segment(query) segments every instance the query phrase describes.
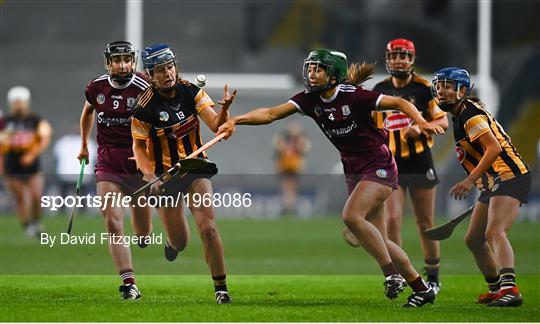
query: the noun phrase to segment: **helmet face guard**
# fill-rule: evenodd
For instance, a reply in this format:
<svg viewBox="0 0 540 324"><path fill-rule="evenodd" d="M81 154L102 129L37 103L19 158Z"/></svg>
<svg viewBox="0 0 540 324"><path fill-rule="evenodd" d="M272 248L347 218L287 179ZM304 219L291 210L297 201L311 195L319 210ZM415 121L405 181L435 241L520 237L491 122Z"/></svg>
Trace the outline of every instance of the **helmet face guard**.
<svg viewBox="0 0 540 324"><path fill-rule="evenodd" d="M331 83L331 77L334 71L334 68L326 65L319 61L305 60L303 67L302 77L304 85L309 93L319 93L331 88L336 85ZM309 71L311 65L315 65L315 73L318 73L319 69L326 71L327 79L326 84L320 85L311 85L309 78Z"/></svg>
<svg viewBox="0 0 540 324"><path fill-rule="evenodd" d="M146 47L142 54L142 59L144 67L148 75L151 77L153 76L155 70L165 66L170 63L173 63L178 74L179 72L178 67L177 60L174 54L170 48L167 44L158 44L152 46ZM158 88L159 91L164 92L169 92L174 90L175 86L164 88Z"/></svg>
<svg viewBox="0 0 540 324"><path fill-rule="evenodd" d="M347 66L347 58L345 54L340 52L327 49L319 49L321 50L312 51L304 61L302 75L303 83L308 93L320 93L332 88L346 80ZM316 73L321 69L326 70L327 82L322 85L312 85L309 79L310 66L314 66ZM332 78L335 78L336 82L332 82Z"/></svg>
<svg viewBox="0 0 540 324"><path fill-rule="evenodd" d="M415 47L413 42L409 40L405 39L396 39L391 41L387 44L386 53L386 68L388 72L393 76L399 79L404 79L411 75L414 69L413 67L415 59ZM394 68L392 62L398 59L407 62L407 67L403 68Z"/></svg>
<svg viewBox="0 0 540 324"><path fill-rule="evenodd" d="M127 83L133 76L136 70L137 62L137 57L136 52L133 46L130 42L124 41L118 41L107 44L107 45L104 51L104 63L108 74L112 80L121 84ZM116 73L112 70L113 57L121 57L124 56L131 56L132 69L123 75Z"/></svg>
<svg viewBox="0 0 540 324"><path fill-rule="evenodd" d="M438 103L438 106L444 111L449 111L457 104L466 99L467 95L469 95L471 90L471 86L469 74L466 70L452 67L439 70L433 76L431 89L432 95ZM455 99L442 101L438 97L438 92L442 89L452 89L456 95ZM465 87L466 91L464 96L460 98L460 88Z"/></svg>

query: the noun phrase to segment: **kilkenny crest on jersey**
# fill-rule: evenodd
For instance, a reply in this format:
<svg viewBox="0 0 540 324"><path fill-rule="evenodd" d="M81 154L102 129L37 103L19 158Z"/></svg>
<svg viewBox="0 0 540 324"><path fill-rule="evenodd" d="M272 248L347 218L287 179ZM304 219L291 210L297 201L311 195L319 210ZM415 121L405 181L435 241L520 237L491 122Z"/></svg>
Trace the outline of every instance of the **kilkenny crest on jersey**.
<svg viewBox="0 0 540 324"><path fill-rule="evenodd" d="M168 121L169 117L169 114L165 111L161 111L159 114L159 120L163 122L164 122Z"/></svg>

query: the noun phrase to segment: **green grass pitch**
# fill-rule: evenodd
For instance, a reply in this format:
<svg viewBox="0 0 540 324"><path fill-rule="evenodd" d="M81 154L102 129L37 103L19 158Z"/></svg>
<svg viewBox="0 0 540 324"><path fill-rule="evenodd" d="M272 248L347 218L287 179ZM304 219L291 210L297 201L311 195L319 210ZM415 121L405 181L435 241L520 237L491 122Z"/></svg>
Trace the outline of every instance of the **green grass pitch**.
<svg viewBox="0 0 540 324"><path fill-rule="evenodd" d="M419 309L405 309L401 306L410 292L409 288L395 300L389 300L383 295L382 276L375 262L362 250L349 247L341 240L341 220L337 215L332 218L264 220L220 220L218 224L225 245L229 288L233 298L233 305L215 305L212 283L202 256L202 250L199 238L193 234L189 247L174 264L164 260L162 246L132 247L137 283L144 297L136 302L120 301L117 289L119 282L105 245L56 246L49 248L26 238L13 216L0 217L0 321L126 322L216 321L237 322L246 321L265 322L300 321L439 322L535 322L540 318L540 256L538 252L540 223L516 223L511 231L517 262L518 283L524 297L523 307L508 309L494 309L474 304L475 297L485 290L485 284L463 242L465 224L460 225L452 237L442 243L441 278L443 288L435 303ZM404 225L404 247L418 270L422 265L422 258L413 221L409 218ZM97 217L76 216L73 234L100 233L105 229L102 220ZM65 230L66 220L64 216L44 218L48 233L57 234ZM163 231L156 217L154 223L156 234ZM196 233L192 222L192 234Z"/></svg>

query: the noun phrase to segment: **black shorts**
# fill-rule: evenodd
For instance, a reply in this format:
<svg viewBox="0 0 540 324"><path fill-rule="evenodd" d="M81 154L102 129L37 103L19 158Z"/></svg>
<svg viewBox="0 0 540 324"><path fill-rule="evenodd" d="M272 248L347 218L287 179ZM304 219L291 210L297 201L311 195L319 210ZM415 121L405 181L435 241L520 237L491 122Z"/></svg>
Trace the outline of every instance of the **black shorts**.
<svg viewBox="0 0 540 324"><path fill-rule="evenodd" d="M20 160L23 154L21 153L9 153L5 155L4 164L5 162L5 174L9 176L23 180L27 179L32 175L38 173L40 170L40 159L41 158L37 157L32 164L27 166L23 166L20 162Z"/></svg>
<svg viewBox="0 0 540 324"><path fill-rule="evenodd" d="M205 178L209 179L218 173L218 169L216 164L212 162L209 162L206 167L195 172L186 173L182 174L177 174L163 184L162 188L163 190L163 196L176 196L179 192L186 193L194 180L201 178Z"/></svg>
<svg viewBox="0 0 540 324"><path fill-rule="evenodd" d="M414 188L418 187L423 188L431 188L438 184L439 182L434 166L431 151L427 150L409 159L395 157L396 163L398 167L398 183L401 188Z"/></svg>
<svg viewBox="0 0 540 324"><path fill-rule="evenodd" d="M521 204L525 204L528 202L528 198L532 184L532 177L529 171L528 173L516 176L517 177L504 181L496 182L490 190L482 191L478 199L478 201L489 205L489 201L491 197L500 196L507 196L515 198L521 202Z"/></svg>

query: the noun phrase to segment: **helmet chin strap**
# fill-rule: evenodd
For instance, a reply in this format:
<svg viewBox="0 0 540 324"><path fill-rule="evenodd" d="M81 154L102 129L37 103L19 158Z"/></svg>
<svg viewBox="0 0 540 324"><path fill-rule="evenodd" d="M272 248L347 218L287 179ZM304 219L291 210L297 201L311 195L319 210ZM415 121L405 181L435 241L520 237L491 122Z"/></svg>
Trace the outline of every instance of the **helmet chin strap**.
<svg viewBox="0 0 540 324"><path fill-rule="evenodd" d="M116 82L121 85L123 85L127 83L132 79L133 75L133 73L129 73L124 77L123 77L118 74L111 74L110 76L112 81Z"/></svg>
<svg viewBox="0 0 540 324"><path fill-rule="evenodd" d="M334 79L334 83L332 83L332 77L329 77L326 85L315 88L308 88L308 92L311 93L316 94L320 94L324 92L337 86L338 85L336 81Z"/></svg>
<svg viewBox="0 0 540 324"><path fill-rule="evenodd" d="M460 105L466 98L467 97L463 97L456 100L449 102L451 101L448 101L441 103L439 101L438 105L440 109L446 112L448 112L452 111L452 109L458 105Z"/></svg>
<svg viewBox="0 0 540 324"><path fill-rule="evenodd" d="M156 86L156 88L158 91L159 92L166 94L173 92L176 88L176 85L179 83L177 82L176 81L174 85L170 87L166 87L160 88Z"/></svg>
<svg viewBox="0 0 540 324"><path fill-rule="evenodd" d="M392 70L391 75L396 78L401 80L405 80L406 79L410 76L411 72L410 71L398 70Z"/></svg>

